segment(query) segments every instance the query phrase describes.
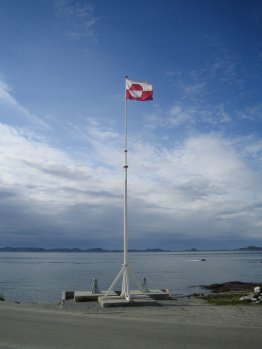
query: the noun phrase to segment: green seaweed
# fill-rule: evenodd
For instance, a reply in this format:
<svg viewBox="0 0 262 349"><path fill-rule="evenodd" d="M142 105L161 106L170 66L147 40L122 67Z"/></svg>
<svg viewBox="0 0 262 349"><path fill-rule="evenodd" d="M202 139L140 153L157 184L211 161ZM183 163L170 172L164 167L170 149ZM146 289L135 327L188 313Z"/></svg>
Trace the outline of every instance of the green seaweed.
<svg viewBox="0 0 262 349"><path fill-rule="evenodd" d="M243 293L238 293L240 294L226 294L208 295L203 298L208 301L208 303L212 304L221 305L245 305L250 304L249 302L245 301L240 301L241 296L243 296Z"/></svg>

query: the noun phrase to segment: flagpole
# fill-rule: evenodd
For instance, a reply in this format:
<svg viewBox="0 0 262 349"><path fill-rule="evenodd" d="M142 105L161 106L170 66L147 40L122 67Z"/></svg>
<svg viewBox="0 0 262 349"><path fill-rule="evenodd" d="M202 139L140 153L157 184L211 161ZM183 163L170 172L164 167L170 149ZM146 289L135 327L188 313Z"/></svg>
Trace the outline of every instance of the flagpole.
<svg viewBox="0 0 262 349"><path fill-rule="evenodd" d="M127 204L127 172L128 168L127 161L127 152L128 154L127 145L127 100L125 95L125 143L124 156L125 160L124 167L125 174L124 189L124 265L128 265L128 223ZM126 75L125 80L128 78Z"/></svg>
<svg viewBox="0 0 262 349"><path fill-rule="evenodd" d="M103 298L110 296L110 292L113 291L114 286L117 284L118 280L122 277L122 288L120 298L125 298L127 302L131 302L131 297L129 285L129 274L132 276L137 285L139 291L140 286L128 264L128 219L127 182L128 160L127 162L128 144L127 129L128 129L127 106L127 99L134 99L144 101L153 99L152 96L153 92L152 89L152 85L147 83L134 83L135 86L128 87L128 92L132 91L131 96L134 98L130 98L130 95L127 95L128 76L125 76L125 110L124 121L125 125L124 134L124 192L124 239L123 262L122 267L120 271L105 294ZM136 297L133 292L132 299ZM142 293L146 294L145 289Z"/></svg>
<svg viewBox="0 0 262 349"><path fill-rule="evenodd" d="M125 142L124 153L124 170L125 174L124 183L124 261L123 268L124 272L123 273L122 292L122 296L124 296L128 301L130 298L129 286L128 273L128 219L127 198L127 172L128 168L127 159L127 152L128 154L127 143L128 140L127 135L127 125L128 127L127 118L127 108L126 89L126 85L125 87L125 97L124 95L125 101L125 139L124 144ZM125 85L126 83L126 79L129 77L125 76Z"/></svg>
<svg viewBox="0 0 262 349"><path fill-rule="evenodd" d="M124 128L125 126L124 137L124 166L123 166L125 174L124 181L124 252L124 256L122 268L105 294L104 298L108 296L113 289L117 282L122 276L122 284L121 297L125 298L129 302L131 298L130 295L129 283L129 279L128 252L128 223L127 200L127 171L128 167L127 162L127 151L128 153L127 144L127 125L128 127L127 120L127 107L126 90L126 86L125 87L125 113L124 119L125 117L125 123ZM127 76L125 76L125 85L126 83Z"/></svg>

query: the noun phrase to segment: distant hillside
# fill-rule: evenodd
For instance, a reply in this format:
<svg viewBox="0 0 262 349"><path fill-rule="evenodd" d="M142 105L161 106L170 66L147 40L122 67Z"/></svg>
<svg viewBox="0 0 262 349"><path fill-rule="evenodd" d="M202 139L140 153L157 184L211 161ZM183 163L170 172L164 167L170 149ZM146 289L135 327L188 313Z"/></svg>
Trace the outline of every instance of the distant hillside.
<svg viewBox="0 0 262 349"><path fill-rule="evenodd" d="M77 248L57 248L49 249L33 247L2 247L4 248L0 248L0 252L110 252L107 250L105 250L101 248L81 249Z"/></svg>
<svg viewBox="0 0 262 349"><path fill-rule="evenodd" d="M240 248L237 250L244 251L262 251L262 247L252 246L247 246L249 247Z"/></svg>
<svg viewBox="0 0 262 349"><path fill-rule="evenodd" d="M0 252L32 252L39 253L54 252L75 253L79 252L90 253L96 253L123 252L123 250L113 249L112 250L108 249L104 249L99 247L87 249L71 248L50 248L28 247L11 247L0 247ZM146 252L144 253L153 252L186 252L221 251L262 251L262 247L250 246L231 250L198 250L194 248L187 250L167 250L159 248L139 249L130 249L127 251L131 252Z"/></svg>
<svg viewBox="0 0 262 349"><path fill-rule="evenodd" d="M109 250L97 247L97 248L84 249L74 248L54 248L50 249L33 247L2 247L1 249L0 247L0 252L39 252L43 253L48 252L66 252L70 253L81 252L87 252L91 253L94 252L98 253L109 252L124 252L121 250ZM156 249L146 249L144 250L130 249L129 252L170 252L170 250L165 250L158 248L154 248Z"/></svg>

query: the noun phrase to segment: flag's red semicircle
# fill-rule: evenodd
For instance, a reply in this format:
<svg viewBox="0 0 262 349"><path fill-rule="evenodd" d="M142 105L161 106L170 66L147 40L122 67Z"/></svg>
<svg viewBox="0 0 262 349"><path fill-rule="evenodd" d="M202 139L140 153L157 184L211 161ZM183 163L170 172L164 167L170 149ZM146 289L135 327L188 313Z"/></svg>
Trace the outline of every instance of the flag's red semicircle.
<svg viewBox="0 0 262 349"><path fill-rule="evenodd" d="M153 92L152 85L148 83L144 82L136 82L129 80L126 79L126 99L136 100L141 101L145 101L152 100L153 98Z"/></svg>

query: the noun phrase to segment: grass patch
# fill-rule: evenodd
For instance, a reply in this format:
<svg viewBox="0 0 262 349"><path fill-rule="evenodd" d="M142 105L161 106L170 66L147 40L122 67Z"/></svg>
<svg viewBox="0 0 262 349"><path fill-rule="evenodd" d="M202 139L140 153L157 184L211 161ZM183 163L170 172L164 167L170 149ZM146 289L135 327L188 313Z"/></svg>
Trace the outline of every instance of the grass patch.
<svg viewBox="0 0 262 349"><path fill-rule="evenodd" d="M243 293L238 293L240 294L226 294L208 295L203 298L211 304L222 305L239 305L250 304L246 301L240 301L240 297L243 296Z"/></svg>

